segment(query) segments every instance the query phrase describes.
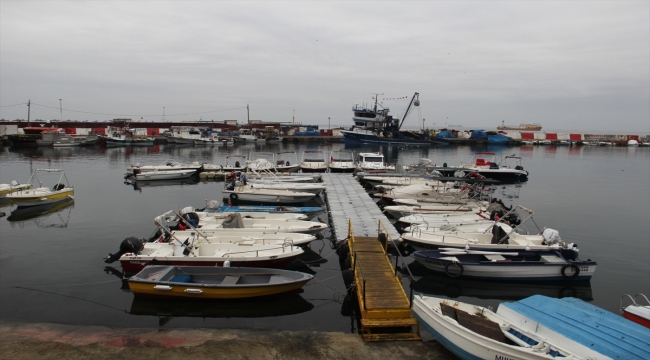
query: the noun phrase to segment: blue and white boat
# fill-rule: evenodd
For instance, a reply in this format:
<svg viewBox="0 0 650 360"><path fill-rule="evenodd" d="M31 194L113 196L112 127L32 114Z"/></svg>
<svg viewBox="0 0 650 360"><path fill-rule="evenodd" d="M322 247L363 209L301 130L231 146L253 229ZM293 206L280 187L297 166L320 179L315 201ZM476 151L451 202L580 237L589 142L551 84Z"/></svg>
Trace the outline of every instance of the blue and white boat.
<svg viewBox="0 0 650 360"><path fill-rule="evenodd" d="M418 251L414 252L412 256L429 270L445 274L450 277L477 278L506 281L551 281L574 280L590 280L596 269L597 263L591 259L583 260L578 259L578 251L574 249L564 249L517 251L508 250L494 251L468 250L449 248L445 249Z"/></svg>
<svg viewBox="0 0 650 360"><path fill-rule="evenodd" d="M500 304L496 312L483 307L446 299L422 295L417 295L413 301L413 313L423 327L448 349L462 359L643 359L650 359L650 330L614 314L575 298L556 299L540 295L535 295L517 302Z"/></svg>

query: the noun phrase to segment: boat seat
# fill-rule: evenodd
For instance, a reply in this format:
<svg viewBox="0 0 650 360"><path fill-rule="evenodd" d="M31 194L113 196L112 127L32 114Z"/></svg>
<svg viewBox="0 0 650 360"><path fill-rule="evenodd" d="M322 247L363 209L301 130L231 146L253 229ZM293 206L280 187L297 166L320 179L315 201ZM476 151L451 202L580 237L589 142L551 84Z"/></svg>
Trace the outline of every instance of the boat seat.
<svg viewBox="0 0 650 360"><path fill-rule="evenodd" d="M172 256L174 251L175 250L171 249L163 248L164 249L159 249L150 254L151 257L165 257Z"/></svg>
<svg viewBox="0 0 650 360"><path fill-rule="evenodd" d="M229 276L225 276L221 284L222 285L232 285L237 284L240 278L240 276L233 276L227 275Z"/></svg>

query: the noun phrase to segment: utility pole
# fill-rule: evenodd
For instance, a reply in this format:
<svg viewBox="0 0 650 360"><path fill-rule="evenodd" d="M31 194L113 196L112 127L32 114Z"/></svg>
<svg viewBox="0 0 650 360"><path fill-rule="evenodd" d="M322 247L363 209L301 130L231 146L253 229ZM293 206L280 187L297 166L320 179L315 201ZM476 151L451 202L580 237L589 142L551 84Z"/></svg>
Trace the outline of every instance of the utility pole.
<svg viewBox="0 0 650 360"><path fill-rule="evenodd" d="M28 100L28 105L27 103L28 109L28 126L31 126L30 117L31 101L32 100Z"/></svg>
<svg viewBox="0 0 650 360"><path fill-rule="evenodd" d="M60 122L62 122L62 99L59 99L60 105Z"/></svg>
<svg viewBox="0 0 650 360"><path fill-rule="evenodd" d="M330 117L328 117L328 130L332 129L331 128L330 121Z"/></svg>
<svg viewBox="0 0 650 360"><path fill-rule="evenodd" d="M293 109L292 124L292 126L295 126L295 109Z"/></svg>
<svg viewBox="0 0 650 360"><path fill-rule="evenodd" d="M247 121L250 128L250 119L249 104L247 104Z"/></svg>
<svg viewBox="0 0 650 360"><path fill-rule="evenodd" d="M163 107L163 112L162 121L165 122L165 107Z"/></svg>

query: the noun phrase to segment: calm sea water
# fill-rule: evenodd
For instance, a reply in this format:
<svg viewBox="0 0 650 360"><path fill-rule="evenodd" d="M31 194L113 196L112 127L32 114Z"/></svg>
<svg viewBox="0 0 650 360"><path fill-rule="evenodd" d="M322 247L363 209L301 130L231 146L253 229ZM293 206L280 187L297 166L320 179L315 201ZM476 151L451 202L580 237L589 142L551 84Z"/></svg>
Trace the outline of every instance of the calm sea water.
<svg viewBox="0 0 650 360"><path fill-rule="evenodd" d="M282 144L257 147L252 145L227 148L162 146L147 148L7 148L0 150L0 183L26 182L34 168L63 168L75 190L75 204L41 216L17 213L10 204L0 204L9 217L0 218L0 318L75 324L140 327L149 326L341 331L356 331L356 325L342 308L345 290L338 258L332 249L329 232L310 245L310 249L293 268L316 275L300 295L252 301L222 302L196 302L136 299L119 278L119 263L108 269L102 259L108 252L116 252L123 238L149 236L154 230L153 218L163 212L188 206L202 207L208 199L220 199L223 183L169 184L158 186L135 186L123 184L123 173L130 164L158 164L169 158L176 161L224 164L226 155L268 151L296 151L299 159L304 150L320 148L327 152L341 148L356 152L381 151L390 162L411 163L421 158L430 158L438 165L454 165L470 158L475 151L491 150L502 156L516 154L523 157L523 165L531 174L526 184L498 188L494 193L508 204L519 204L534 210L537 224L559 230L562 240L579 244L580 256L598 261L598 268L591 282L576 284L506 284L450 280L443 277L424 276L412 285L417 291L450 297L477 304L494 306L503 300L513 300L538 293L554 296L577 296L618 314L622 294L650 293L650 148L561 147L439 148L359 146L339 144ZM48 186L58 179L42 179Z"/></svg>

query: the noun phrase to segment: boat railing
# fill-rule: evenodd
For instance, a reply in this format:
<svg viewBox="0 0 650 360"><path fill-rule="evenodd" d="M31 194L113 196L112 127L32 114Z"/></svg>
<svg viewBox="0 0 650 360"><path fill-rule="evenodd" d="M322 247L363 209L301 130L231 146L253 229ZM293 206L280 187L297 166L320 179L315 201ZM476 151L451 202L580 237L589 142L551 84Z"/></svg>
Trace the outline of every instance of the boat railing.
<svg viewBox="0 0 650 360"><path fill-rule="evenodd" d="M378 222L378 238L382 243L385 255L388 255L388 245L389 241L392 243L397 255L395 259L394 273L397 277L397 272L399 260L402 260L403 267L407 270L411 282L415 281L413 275L410 270L407 264L405 259L396 243L396 240L392 239L386 227L380 219ZM409 297L412 307L412 287L411 289L411 293ZM383 237L386 241L381 241Z"/></svg>

